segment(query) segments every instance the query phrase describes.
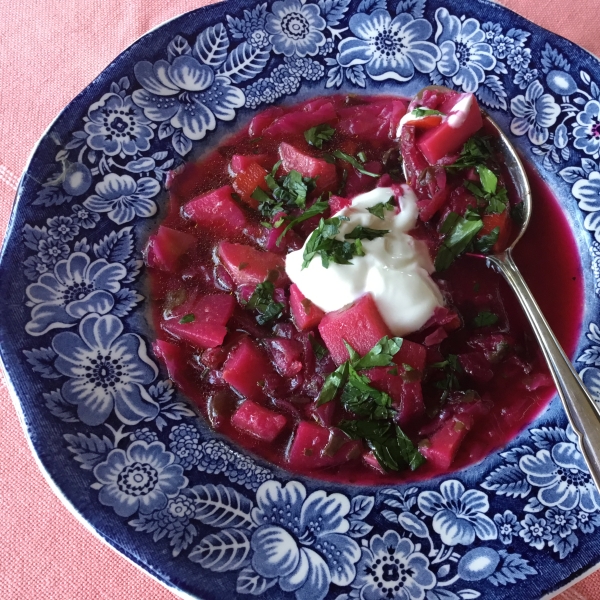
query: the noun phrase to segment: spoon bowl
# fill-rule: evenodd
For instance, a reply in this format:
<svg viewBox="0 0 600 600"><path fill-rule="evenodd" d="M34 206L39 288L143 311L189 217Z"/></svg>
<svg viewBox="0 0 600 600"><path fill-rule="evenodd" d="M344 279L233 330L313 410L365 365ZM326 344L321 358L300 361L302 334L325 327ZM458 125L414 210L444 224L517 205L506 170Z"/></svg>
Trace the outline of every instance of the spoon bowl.
<svg viewBox="0 0 600 600"><path fill-rule="evenodd" d="M494 130L497 144L503 153L504 161L518 196L523 203L523 220L519 232L509 247L502 251L491 255L476 255L486 259L487 265L502 274L515 293L530 323L542 350L570 423L579 440L580 448L596 486L600 489L600 410L595 400L588 392L550 327L512 257L512 251L524 234L530 221L533 207L531 189L524 166L513 144L494 120L482 110L483 116L489 127ZM441 86L427 86L414 97L419 99L425 90L451 91Z"/></svg>

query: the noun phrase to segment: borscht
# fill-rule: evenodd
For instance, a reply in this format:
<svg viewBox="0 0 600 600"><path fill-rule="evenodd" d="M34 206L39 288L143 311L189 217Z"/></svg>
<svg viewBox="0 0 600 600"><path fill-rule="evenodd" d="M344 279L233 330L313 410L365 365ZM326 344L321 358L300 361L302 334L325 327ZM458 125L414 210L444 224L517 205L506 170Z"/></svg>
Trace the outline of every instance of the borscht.
<svg viewBox="0 0 600 600"><path fill-rule="evenodd" d="M217 433L291 472L345 483L376 484L430 477L469 465L506 443L542 409L554 393L553 383L523 313L505 282L485 265L485 255L506 249L519 230L524 215L501 155L472 94L426 89L412 100L383 96L326 96L292 106L268 108L206 157L168 174L169 206L164 219L145 247L156 339L154 349L173 379ZM517 261L523 256L524 273L567 352L572 352L578 333L583 296L577 252L564 216L542 181L530 172L535 201L533 221L518 250ZM541 271L544 263L554 265L551 278ZM568 319L552 306L567 306Z"/></svg>

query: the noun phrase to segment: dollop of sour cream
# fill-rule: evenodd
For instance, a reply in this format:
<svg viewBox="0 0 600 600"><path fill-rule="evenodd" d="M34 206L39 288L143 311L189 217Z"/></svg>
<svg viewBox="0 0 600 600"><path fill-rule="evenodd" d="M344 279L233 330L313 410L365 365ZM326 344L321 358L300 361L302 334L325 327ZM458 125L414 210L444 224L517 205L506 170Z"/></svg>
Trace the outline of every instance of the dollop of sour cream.
<svg viewBox="0 0 600 600"><path fill-rule="evenodd" d="M344 216L350 219L341 223L336 239L343 241L345 234L350 233L357 225L382 230L390 230L386 234L373 240L361 240L365 256L355 256L347 266L331 262L328 268L323 268L320 256L314 257L306 268L302 268L304 248L286 255L286 272L305 297L327 313L347 306L366 293L371 294L383 319L394 335L403 336L420 329L432 315L436 307L445 305L442 294L430 275L435 270L425 243L412 237L409 233L416 225L418 214L417 197L409 186L403 185L399 201L400 209L385 211L383 220L366 210L378 204L387 202L395 195L390 187L377 188L354 198L351 205L336 213L336 217Z"/></svg>

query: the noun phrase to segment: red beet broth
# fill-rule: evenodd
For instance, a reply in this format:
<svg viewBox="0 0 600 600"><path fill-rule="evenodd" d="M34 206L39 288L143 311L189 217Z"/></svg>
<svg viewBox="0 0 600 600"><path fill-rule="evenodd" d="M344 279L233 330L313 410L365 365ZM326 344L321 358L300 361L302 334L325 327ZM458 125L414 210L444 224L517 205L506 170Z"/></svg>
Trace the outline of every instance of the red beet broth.
<svg viewBox="0 0 600 600"><path fill-rule="evenodd" d="M280 390L271 401L263 397L259 403L286 417L287 423L272 442L258 440L232 425L230 416L243 402L223 380L221 368L224 358L239 342L241 330L261 340L274 337L273 327L257 325L251 312L238 305L227 325L228 333L222 348L203 350L177 340L160 327L167 306L181 301L183 296L211 293L227 293L232 287L231 277L215 257L215 246L221 237L218 230L207 231L181 216L181 207L194 198L231 182L230 164L232 155L259 155L267 168L275 164L279 142L284 141L307 153L321 154L306 143L303 133L261 137L247 128L222 143L218 149L197 163L191 163L169 177L170 206L162 225L193 235L199 242L177 263L177 269L166 272L153 267L152 248L148 257L154 321L158 337L178 346L179 367L170 369L170 376L187 396L192 399L214 428L243 447L286 469L325 480L370 485L429 478L447 471L426 463L416 471L383 473L371 467L359 456L333 468L313 469L290 468L286 458L298 419L310 421L314 402L302 388ZM464 322L469 324L482 306L501 315L501 328L515 338L519 360L493 366L494 376L489 382L473 386L491 402L490 412L478 419L460 447L449 471L454 471L480 460L509 441L543 409L554 393L543 359L524 316L511 291L501 277L485 267L483 259L462 256L446 271L434 276L452 305L456 307ZM571 355L576 347L583 307L583 287L577 249L564 215L550 191L538 176L528 169L535 203L531 225L515 252L515 259L566 352ZM398 145L388 134L373 135L358 128L367 126L355 121L356 132L343 135L337 130L331 145L353 155L364 151L371 162L387 153L392 168L397 168L393 154ZM238 232L230 241L265 249L269 232L260 225L261 217L246 204L237 201L247 219L246 233ZM441 342L442 355L473 350L467 343L474 331L463 327ZM275 328L279 334L303 342L299 361L306 362L307 338L294 327L288 313ZM435 429L436 417L421 419L415 427L408 426L404 429L415 442L425 437L421 432ZM376 180L353 174L347 180L357 194L373 188ZM312 219L297 229L298 237L289 241L289 249L297 249L319 220ZM331 98L337 110L373 100L368 97L346 99L341 96ZM266 123L282 115L281 109L268 109L264 114ZM185 313L186 301L171 310L178 320ZM324 359L322 375L333 370L335 365ZM429 363L439 359L435 346L429 349ZM418 333L406 339L422 342L425 334ZM308 103L284 109L289 114ZM324 100L313 101L317 111ZM375 98L384 102L393 99Z"/></svg>

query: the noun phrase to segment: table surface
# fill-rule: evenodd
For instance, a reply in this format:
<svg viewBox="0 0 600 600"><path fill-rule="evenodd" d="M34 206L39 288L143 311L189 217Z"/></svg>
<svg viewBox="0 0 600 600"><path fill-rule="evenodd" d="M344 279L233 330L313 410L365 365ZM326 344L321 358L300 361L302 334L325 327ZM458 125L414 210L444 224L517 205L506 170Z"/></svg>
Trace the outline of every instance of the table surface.
<svg viewBox="0 0 600 600"><path fill-rule="evenodd" d="M0 139L0 240L5 233L18 181L31 149L56 114L116 56L147 30L176 15L209 3L201 0L64 0L26 0L22 2L0 0L0 120L2 135ZM173 600L177 597L129 563L82 526L57 499L41 475L28 446L4 382L0 381L0 559L0 597L4 600L27 600L37 598L48 600ZM598 0L567 2L563 0L501 0L503 4L542 26L569 39L600 57L600 37L597 32ZM586 578L559 596L561 600L600 600L600 573Z"/></svg>

